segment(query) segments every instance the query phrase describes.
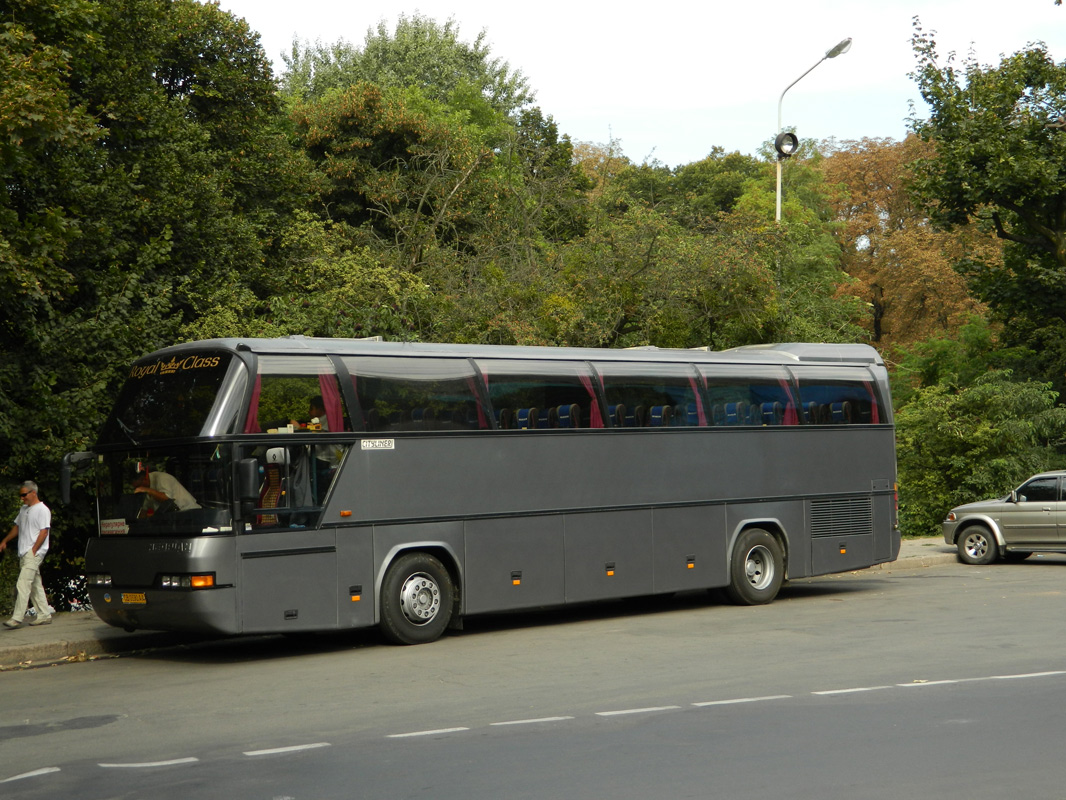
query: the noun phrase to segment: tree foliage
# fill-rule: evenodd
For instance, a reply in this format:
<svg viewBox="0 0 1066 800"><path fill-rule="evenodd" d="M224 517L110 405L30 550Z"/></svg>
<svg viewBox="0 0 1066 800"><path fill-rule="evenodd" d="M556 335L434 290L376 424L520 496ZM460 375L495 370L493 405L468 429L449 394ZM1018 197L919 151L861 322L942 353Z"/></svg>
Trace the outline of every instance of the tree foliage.
<svg viewBox="0 0 1066 800"><path fill-rule="evenodd" d="M935 152L917 160L914 186L935 222L948 226L964 224L983 217L991 220L999 237L1023 246L1028 251L1049 257L1060 269L1066 268L1066 134L1059 119L1066 115L1066 62L1055 62L1041 43L1005 57L998 66L982 66L970 58L957 68L952 54L941 65L933 33L923 31L916 22L912 42L918 64L913 76L930 110L929 119L911 119L912 128L923 140L935 142Z"/></svg>
<svg viewBox="0 0 1066 800"><path fill-rule="evenodd" d="M285 92L295 99L323 98L330 90L343 89L365 82L384 88L417 88L427 97L442 103L476 110L479 103L471 102L475 96L503 115L514 115L535 98L524 75L499 58L493 56L484 29L471 42L462 41L457 23L452 18L442 24L417 12L411 16L400 14L391 33L384 21L368 30L362 47L356 47L342 40L328 46L317 43L305 46L295 41L291 52L285 59L286 69L282 77Z"/></svg>
<svg viewBox="0 0 1066 800"><path fill-rule="evenodd" d="M998 66L979 65L972 57L957 65L953 53L941 62L933 34L923 31L916 22L912 43L918 61L914 76L931 111L928 119L912 119L912 128L932 148L915 162L912 189L935 224L954 228L975 222L990 226L1006 243L1000 260L972 254L958 265L973 294L988 305L1001 326L1004 344L1029 347L1037 356L1028 366L1027 376L1053 380L1059 390L1066 388L1066 321L1062 311L1066 302L1066 61L1055 61L1043 44L1034 44L1003 58Z"/></svg>
<svg viewBox="0 0 1066 800"><path fill-rule="evenodd" d="M0 473L8 483L34 477L54 503L59 461L65 451L83 448L93 439L126 366L136 355L177 340L183 325L199 316L209 299L231 288L237 275L256 274L269 259L267 245L298 198L289 189L305 183L281 123L272 74L255 36L243 21L194 0L129 0L119 3L7 0L0 4L0 274L6 289L0 301L0 449ZM55 531L60 538L73 522L67 515L57 515Z"/></svg>
<svg viewBox="0 0 1066 800"><path fill-rule="evenodd" d="M946 510L962 503L1003 494L1033 473L1050 468L1066 466L1066 460L1055 451L1066 435L1066 408L1056 404L1057 395L1047 383L1015 381L1009 371L992 371L979 376L973 384L957 391L943 382L922 389L896 414L901 526L906 535L934 536Z"/></svg>

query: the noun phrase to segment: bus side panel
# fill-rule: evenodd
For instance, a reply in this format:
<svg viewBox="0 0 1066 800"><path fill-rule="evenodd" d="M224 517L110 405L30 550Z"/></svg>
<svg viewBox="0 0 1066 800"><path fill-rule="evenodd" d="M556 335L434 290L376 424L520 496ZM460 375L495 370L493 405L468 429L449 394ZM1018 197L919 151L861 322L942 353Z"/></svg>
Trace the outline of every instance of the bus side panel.
<svg viewBox="0 0 1066 800"><path fill-rule="evenodd" d="M562 604L565 600L564 567L564 517L556 515L535 517L522 517L467 521L466 526L466 574L464 586L464 611L468 614Z"/></svg>
<svg viewBox="0 0 1066 800"><path fill-rule="evenodd" d="M659 593L722 586L728 584L726 514L724 505L655 509L654 514L654 592Z"/></svg>
<svg viewBox="0 0 1066 800"><path fill-rule="evenodd" d="M882 489L881 493L840 497L811 498L805 502L808 509L812 564L812 575L828 574L867 567L876 563L896 559L899 547L899 532L894 526L894 496ZM874 481L873 485L881 486L884 481Z"/></svg>
<svg viewBox="0 0 1066 800"><path fill-rule="evenodd" d="M662 504L672 506L776 498L868 494L875 479L891 485L896 478L891 428L780 426L773 429L716 428L665 430L506 432L473 436L410 437L387 439L392 449L352 449L325 510L326 524L341 522L341 510L352 510L354 521L404 521L445 517L462 518L622 509Z"/></svg>
<svg viewBox="0 0 1066 800"><path fill-rule="evenodd" d="M321 530L295 529L274 532L268 536L248 535L239 538L241 627L243 632L288 632L332 629L337 627L337 570L336 531L332 529Z"/></svg>
<svg viewBox="0 0 1066 800"><path fill-rule="evenodd" d="M651 510L641 510L593 514L573 514L564 517L565 543L565 599L567 603L650 594L654 592L652 514Z"/></svg>
<svg viewBox="0 0 1066 800"><path fill-rule="evenodd" d="M339 591L339 624L341 628L360 628L375 625L377 594L376 590L373 529L369 527L356 528L341 528L337 530Z"/></svg>
<svg viewBox="0 0 1066 800"><path fill-rule="evenodd" d="M866 567L873 563L874 537L870 534L817 538L812 540L812 568L815 575L828 574Z"/></svg>

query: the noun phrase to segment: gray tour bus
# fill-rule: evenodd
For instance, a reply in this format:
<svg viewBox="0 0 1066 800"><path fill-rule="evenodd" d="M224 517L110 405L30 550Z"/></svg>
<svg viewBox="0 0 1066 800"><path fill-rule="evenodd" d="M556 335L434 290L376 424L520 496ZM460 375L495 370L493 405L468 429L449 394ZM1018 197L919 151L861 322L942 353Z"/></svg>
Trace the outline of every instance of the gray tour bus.
<svg viewBox="0 0 1066 800"><path fill-rule="evenodd" d="M893 419L886 370L876 351L865 345L780 344L719 351L648 349L617 350L397 343L297 337L274 339L221 339L168 347L135 363L92 452L68 455L65 482L73 465L91 466L98 510L98 534L88 541L85 566L92 605L103 621L122 628L224 633L300 632L378 626L390 640L407 644L430 642L468 615L721 587L736 604L770 603L786 579L852 570L895 559L899 549Z"/></svg>

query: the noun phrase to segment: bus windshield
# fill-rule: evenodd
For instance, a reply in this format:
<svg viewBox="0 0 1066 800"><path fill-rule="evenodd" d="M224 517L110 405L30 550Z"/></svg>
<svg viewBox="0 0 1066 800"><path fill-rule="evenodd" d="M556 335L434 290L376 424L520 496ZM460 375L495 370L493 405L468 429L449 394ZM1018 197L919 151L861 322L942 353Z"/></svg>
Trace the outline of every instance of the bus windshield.
<svg viewBox="0 0 1066 800"><path fill-rule="evenodd" d="M208 422L233 358L231 354L212 352L200 352L168 358L153 357L139 361L132 368L115 406L101 431L100 444L138 445L149 440L185 438L201 435Z"/></svg>
<svg viewBox="0 0 1066 800"><path fill-rule="evenodd" d="M101 535L178 535L228 533L232 531L231 509L232 484L229 450L215 443L101 455L97 460L97 480Z"/></svg>

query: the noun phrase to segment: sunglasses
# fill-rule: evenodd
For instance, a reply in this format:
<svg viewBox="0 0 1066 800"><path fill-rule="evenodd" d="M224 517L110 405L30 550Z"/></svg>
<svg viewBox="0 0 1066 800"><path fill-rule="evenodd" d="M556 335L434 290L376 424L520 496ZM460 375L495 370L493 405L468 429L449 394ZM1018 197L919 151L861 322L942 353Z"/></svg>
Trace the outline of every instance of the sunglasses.
<svg viewBox="0 0 1066 800"><path fill-rule="evenodd" d="M20 492L19 494L20 498L25 497L33 492Z"/></svg>

